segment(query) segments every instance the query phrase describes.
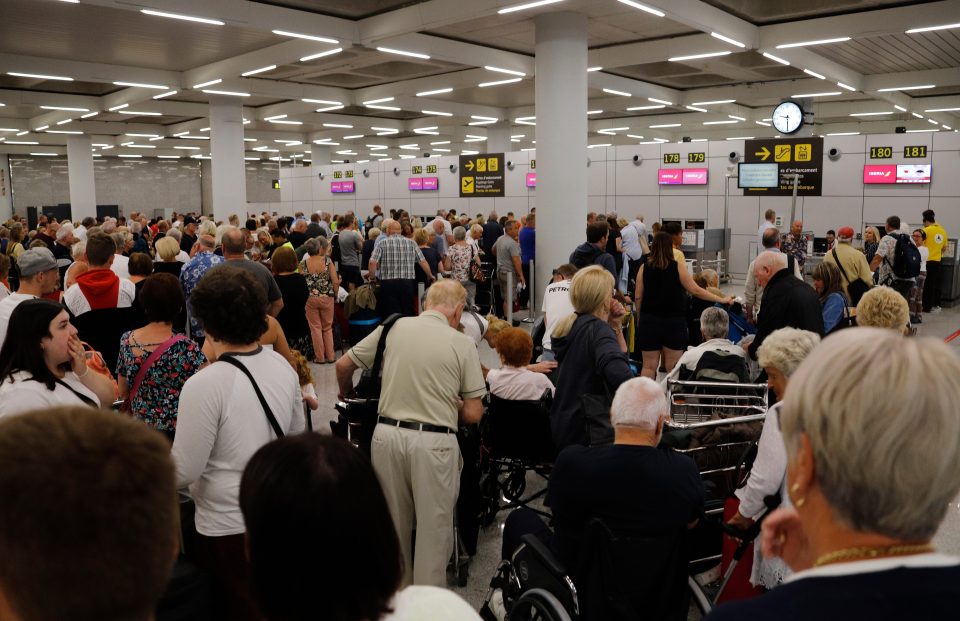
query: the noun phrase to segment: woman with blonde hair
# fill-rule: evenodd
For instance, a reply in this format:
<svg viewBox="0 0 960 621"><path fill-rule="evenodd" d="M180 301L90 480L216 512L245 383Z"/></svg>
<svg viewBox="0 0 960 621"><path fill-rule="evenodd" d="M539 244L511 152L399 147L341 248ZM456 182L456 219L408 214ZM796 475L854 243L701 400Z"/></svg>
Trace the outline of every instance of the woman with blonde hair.
<svg viewBox="0 0 960 621"><path fill-rule="evenodd" d="M865 228L863 238L864 240L863 251L865 255L867 263L870 264L878 248L881 235L877 227L870 226Z"/></svg>
<svg viewBox="0 0 960 621"><path fill-rule="evenodd" d="M587 427L596 421L587 421L581 400L584 395L613 395L621 384L633 377L626 352L627 348L622 331L622 322L625 312L623 306L612 298L615 284L612 275L600 266L591 266L578 271L571 281L570 296L575 313L561 320L552 333L552 347L559 364L557 375L557 389L551 412L551 423L555 444L558 449L574 444L587 445L592 442Z"/></svg>
<svg viewBox="0 0 960 621"><path fill-rule="evenodd" d="M890 329L905 334L910 331L909 320L909 307L904 297L892 288L887 286L877 286L866 292L861 299L856 308L857 326L872 327Z"/></svg>
<svg viewBox="0 0 960 621"><path fill-rule="evenodd" d="M168 273L179 278L184 263L178 260L177 257L180 251L180 245L175 239L169 236L165 236L155 242L155 247L157 255L157 260L154 265L154 271L160 273Z"/></svg>

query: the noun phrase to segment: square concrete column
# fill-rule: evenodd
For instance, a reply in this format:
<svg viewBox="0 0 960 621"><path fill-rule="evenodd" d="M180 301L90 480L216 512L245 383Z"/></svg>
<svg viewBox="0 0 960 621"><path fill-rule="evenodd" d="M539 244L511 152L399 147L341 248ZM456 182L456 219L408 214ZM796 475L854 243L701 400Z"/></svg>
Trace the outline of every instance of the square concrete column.
<svg viewBox="0 0 960 621"><path fill-rule="evenodd" d="M68 177L71 208L71 220L79 221L86 217L96 217L96 205L95 176L91 137L86 135L71 136L67 138Z"/></svg>
<svg viewBox="0 0 960 621"><path fill-rule="evenodd" d="M536 35L535 54L537 186L536 284L538 301L551 278L553 268L567 261L574 248L585 240L585 218L587 211L587 171L586 162L587 128L587 18L583 14L568 12L540 14L535 19Z"/></svg>
<svg viewBox="0 0 960 621"><path fill-rule="evenodd" d="M510 132L510 121L501 121L487 127L487 139L485 143L486 153L503 153L511 151Z"/></svg>
<svg viewBox="0 0 960 621"><path fill-rule="evenodd" d="M211 96L209 105L210 117L212 196L214 219L226 221L231 214L237 214L242 220L246 213L246 187L244 154L245 150L242 110L242 102L238 98L226 96Z"/></svg>

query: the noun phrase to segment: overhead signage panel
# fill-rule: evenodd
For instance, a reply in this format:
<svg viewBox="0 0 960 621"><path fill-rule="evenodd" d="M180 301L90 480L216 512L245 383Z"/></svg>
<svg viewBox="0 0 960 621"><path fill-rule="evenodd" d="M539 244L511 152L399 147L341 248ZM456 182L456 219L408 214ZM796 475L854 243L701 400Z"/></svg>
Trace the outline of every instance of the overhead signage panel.
<svg viewBox="0 0 960 621"><path fill-rule="evenodd" d="M460 156L459 161L460 185L460 197L503 197L505 192L504 175L504 153Z"/></svg>
<svg viewBox="0 0 960 621"><path fill-rule="evenodd" d="M794 175L798 175L797 190L798 195L817 196L822 195L823 139L819 137L806 137L804 138L788 138L753 140L745 141L744 163L750 164L754 163L773 164L777 166L778 182L775 186L752 185L751 181L740 178L737 185L744 189L746 194L759 194L771 196L788 196L792 194ZM769 175L769 169L758 169L767 171L762 173L746 173ZM760 179L769 182L769 177L765 176Z"/></svg>

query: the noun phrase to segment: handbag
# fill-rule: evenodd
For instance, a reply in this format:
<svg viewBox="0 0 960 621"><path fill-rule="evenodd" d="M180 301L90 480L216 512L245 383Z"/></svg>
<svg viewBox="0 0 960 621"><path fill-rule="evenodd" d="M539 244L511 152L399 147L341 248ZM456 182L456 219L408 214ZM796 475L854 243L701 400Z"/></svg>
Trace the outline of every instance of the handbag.
<svg viewBox="0 0 960 621"><path fill-rule="evenodd" d="M482 267L475 261L476 255L476 250L472 246L471 248L470 280L479 284L487 283L487 276Z"/></svg>
<svg viewBox="0 0 960 621"><path fill-rule="evenodd" d="M132 402L138 392L147 372L157 360L165 352L176 343L182 340L186 340L185 336L178 334L174 334L169 338L154 349L141 366L131 386L127 396L120 407L120 411L127 413L132 413Z"/></svg>
<svg viewBox="0 0 960 621"><path fill-rule="evenodd" d="M851 304L855 307L859 302L862 296L872 287L861 279L852 281L848 278L840 262L835 248L831 251L837 266L844 280L848 283L847 290L850 296Z"/></svg>
<svg viewBox="0 0 960 621"><path fill-rule="evenodd" d="M87 366L89 370L97 373L109 379L112 385L114 392L114 399L119 395L119 388L116 378L114 377L100 352L96 350L88 343L81 341L84 351Z"/></svg>

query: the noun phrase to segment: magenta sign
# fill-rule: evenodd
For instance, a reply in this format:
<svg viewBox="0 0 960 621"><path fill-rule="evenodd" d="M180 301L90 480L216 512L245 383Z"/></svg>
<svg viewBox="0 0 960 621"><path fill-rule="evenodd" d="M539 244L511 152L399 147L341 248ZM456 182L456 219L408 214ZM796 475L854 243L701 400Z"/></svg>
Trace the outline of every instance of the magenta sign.
<svg viewBox="0 0 960 621"><path fill-rule="evenodd" d="M863 184L891 184L896 183L897 169L897 165L865 165L863 175Z"/></svg>
<svg viewBox="0 0 960 621"><path fill-rule="evenodd" d="M433 191L438 190L439 184L439 179L436 177L424 177L420 178L408 178L408 190L413 191Z"/></svg>
<svg viewBox="0 0 960 621"><path fill-rule="evenodd" d="M423 177L422 189L425 191L438 190L439 185L439 181L438 177Z"/></svg>
<svg viewBox="0 0 960 621"><path fill-rule="evenodd" d="M537 172L531 172L526 174L526 187L531 188L536 188L537 184Z"/></svg>
<svg viewBox="0 0 960 621"><path fill-rule="evenodd" d="M695 169L683 169L682 180L682 184L687 185L706 185L708 182L708 169L704 168L697 168Z"/></svg>
<svg viewBox="0 0 960 621"><path fill-rule="evenodd" d="M683 184L683 169L659 169L658 182L661 185Z"/></svg>
<svg viewBox="0 0 960 621"><path fill-rule="evenodd" d="M413 191L418 191L423 190L423 178L409 178L408 181L408 190Z"/></svg>
<svg viewBox="0 0 960 621"><path fill-rule="evenodd" d="M355 193L355 181L335 181L330 183L330 188L332 193Z"/></svg>

